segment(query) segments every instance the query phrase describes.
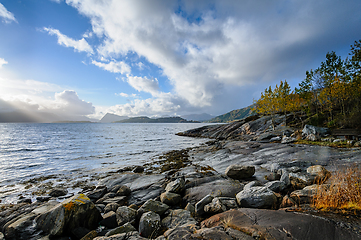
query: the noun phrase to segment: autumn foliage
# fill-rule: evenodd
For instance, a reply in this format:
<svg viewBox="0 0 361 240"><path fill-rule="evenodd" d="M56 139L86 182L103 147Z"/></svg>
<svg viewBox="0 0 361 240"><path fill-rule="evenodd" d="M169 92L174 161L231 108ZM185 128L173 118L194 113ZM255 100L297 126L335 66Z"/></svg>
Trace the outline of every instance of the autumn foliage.
<svg viewBox="0 0 361 240"><path fill-rule="evenodd" d="M325 125L328 127L337 127L360 128L361 116L361 40L354 43L351 47L351 52L349 57L343 60L333 52L327 53L325 62L322 62L320 67L315 70L306 71L306 78L292 91L286 80L281 82L273 90L271 86L261 93L261 98L256 101L256 112L262 115L271 115L272 119L276 114L283 114L292 113L307 117L302 118L314 125Z"/></svg>

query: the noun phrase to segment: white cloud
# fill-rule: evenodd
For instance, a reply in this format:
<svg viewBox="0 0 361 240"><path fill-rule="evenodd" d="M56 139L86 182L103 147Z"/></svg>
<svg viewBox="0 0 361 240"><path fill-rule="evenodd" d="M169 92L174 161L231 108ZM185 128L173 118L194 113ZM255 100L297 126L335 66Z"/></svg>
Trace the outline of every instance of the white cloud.
<svg viewBox="0 0 361 240"><path fill-rule="evenodd" d="M132 97L133 98L137 97L137 94L129 94L121 92L122 93L116 93L115 95L128 98L128 97Z"/></svg>
<svg viewBox="0 0 361 240"><path fill-rule="evenodd" d="M98 62L94 60L92 60L92 64L93 64L110 72L115 73L128 74L132 71L131 70L130 66L125 63L121 61L120 62L112 61L108 63Z"/></svg>
<svg viewBox="0 0 361 240"><path fill-rule="evenodd" d="M137 77L129 76L127 80L127 81L131 87L132 86L135 89L140 92L145 92L149 93L153 96L157 96L159 93L159 87L158 80L156 79L150 79L143 77Z"/></svg>
<svg viewBox="0 0 361 240"><path fill-rule="evenodd" d="M16 20L14 14L8 11L3 4L0 3L0 18L2 18L4 23L9 23L13 21L16 22L18 21Z"/></svg>
<svg viewBox="0 0 361 240"><path fill-rule="evenodd" d="M88 115L94 113L95 109L91 102L87 102L85 101L80 99L75 91L69 90L63 90L65 91L59 93L55 93L55 100L53 104L53 111L57 113L64 113L68 115Z"/></svg>
<svg viewBox="0 0 361 240"><path fill-rule="evenodd" d="M3 65L8 64L8 63L5 59L1 58L0 59L0 69L1 69Z"/></svg>
<svg viewBox="0 0 361 240"><path fill-rule="evenodd" d="M75 49L76 51L81 52L86 52L92 54L93 54L93 50L92 48L84 38L83 38L79 40L75 40L63 34L58 30L57 29L49 28L44 27L43 29L49 33L50 35L54 35L57 36L58 40L58 44L67 47L71 47Z"/></svg>
<svg viewBox="0 0 361 240"><path fill-rule="evenodd" d="M97 50L104 57L115 57L135 53L161 69L163 74L168 78L173 87L173 95L184 99L194 107L210 107L220 95L228 95L224 92L227 87L250 88L255 84L268 86L270 82L286 78L303 77L305 71L311 67L310 62L317 58L319 54L332 50L328 45L339 44L338 37L343 36L343 42L349 35L358 36L349 26L355 26L355 22L359 21L359 12L354 5L361 6L357 1L341 2L334 1L331 5L328 0L319 0L316 5L312 0L297 2L293 1L287 4L276 1L235 1L231 0L219 1L182 1L180 10L179 1L122 1L66 0L68 4L78 9L80 13L90 18L94 33L101 39L102 43ZM154 81L150 86L146 86L142 78L133 77L128 79L129 84L139 91L147 91L155 97L158 93L158 85ZM135 102L134 106L140 106L141 102ZM327 43L318 45L314 42Z"/></svg>

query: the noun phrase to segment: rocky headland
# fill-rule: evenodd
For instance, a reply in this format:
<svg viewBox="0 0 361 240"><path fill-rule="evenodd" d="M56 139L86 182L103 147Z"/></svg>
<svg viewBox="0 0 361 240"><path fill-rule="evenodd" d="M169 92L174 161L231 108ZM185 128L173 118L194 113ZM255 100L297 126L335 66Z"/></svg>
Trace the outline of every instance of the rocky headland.
<svg viewBox="0 0 361 240"><path fill-rule="evenodd" d="M55 188L34 202L25 198L15 205L1 204L0 221L0 239L93 239L100 240L113 239L281 239L361 239L361 222L359 209L351 213L327 212L321 211L311 205L319 189L329 188L329 182L335 170L352 166L358 167L361 157L360 142L354 141L345 142L350 148L338 148L314 145L296 144L298 139L305 139L330 142L339 141L330 135L328 130L307 125L301 130L296 130L286 126L283 117L278 116L273 130L270 117L252 117L229 124L211 125L178 134L184 136L211 138L209 142L198 147L168 152L141 166L128 167L109 173L106 177L99 179L97 185L84 184L80 192L59 202L59 196L68 196L66 188Z"/></svg>

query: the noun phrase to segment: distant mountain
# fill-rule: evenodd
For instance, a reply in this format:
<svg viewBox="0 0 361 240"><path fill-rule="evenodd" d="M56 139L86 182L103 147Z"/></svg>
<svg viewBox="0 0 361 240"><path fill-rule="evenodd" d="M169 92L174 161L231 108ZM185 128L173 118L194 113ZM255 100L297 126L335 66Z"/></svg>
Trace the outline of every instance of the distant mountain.
<svg viewBox="0 0 361 240"><path fill-rule="evenodd" d="M247 107L235 110L232 111L222 115L216 117L211 119L208 121L206 122L215 123L223 123L230 122L235 120L239 120L245 118L249 116L255 115L255 112L252 111L252 108L255 106L253 105Z"/></svg>
<svg viewBox="0 0 361 240"><path fill-rule="evenodd" d="M52 122L61 120L60 119L57 115L50 113L42 112L38 112L18 111L12 111L10 112L0 112L0 122L11 123L34 123L32 122L47 123Z"/></svg>
<svg viewBox="0 0 361 240"><path fill-rule="evenodd" d="M103 117L99 122L102 123L110 123L123 120L130 118L126 116L121 116L114 114L110 113L106 113Z"/></svg>
<svg viewBox="0 0 361 240"><path fill-rule="evenodd" d="M187 123L196 122L194 121L188 121L180 117L174 117L156 118L151 118L144 116L142 117L136 117L118 121L115 122L120 123Z"/></svg>
<svg viewBox="0 0 361 240"><path fill-rule="evenodd" d="M181 116L183 118L190 121L191 120L196 121L200 121L200 122L209 120L215 117L211 115L206 113L201 113L203 114L192 114Z"/></svg>

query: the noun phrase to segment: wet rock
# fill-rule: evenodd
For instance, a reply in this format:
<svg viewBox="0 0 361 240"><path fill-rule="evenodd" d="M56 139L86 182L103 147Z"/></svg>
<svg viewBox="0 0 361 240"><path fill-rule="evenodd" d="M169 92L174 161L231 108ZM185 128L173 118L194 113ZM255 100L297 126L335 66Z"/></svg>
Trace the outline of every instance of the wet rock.
<svg viewBox="0 0 361 240"><path fill-rule="evenodd" d="M52 189L49 193L49 196L53 197L57 197L64 196L69 193L68 192L66 189L60 188L56 188Z"/></svg>
<svg viewBox="0 0 361 240"><path fill-rule="evenodd" d="M134 167L132 171L135 173L143 173L144 171L144 167L142 166L136 166L135 169Z"/></svg>
<svg viewBox="0 0 361 240"><path fill-rule="evenodd" d="M71 231L78 227L84 227L89 229L93 229L97 227L98 223L101 219L101 216L99 211L91 201L90 199L83 194L80 194L64 201L48 211L40 215L36 220L36 224L37 228L41 229L46 233L55 236L61 235L66 232Z"/></svg>
<svg viewBox="0 0 361 240"><path fill-rule="evenodd" d="M285 187L288 187L291 183L290 179L289 174L285 169L283 172L282 170L282 174L280 180L281 181L285 184Z"/></svg>
<svg viewBox="0 0 361 240"><path fill-rule="evenodd" d="M120 205L124 205L126 203L127 197L125 196L118 196L120 197L109 198L104 200L103 203L106 205L112 203L116 203Z"/></svg>
<svg viewBox="0 0 361 240"><path fill-rule="evenodd" d="M188 202L185 208L185 210L186 210L190 212L192 216L195 214L195 206L193 204L189 203Z"/></svg>
<svg viewBox="0 0 361 240"><path fill-rule="evenodd" d="M248 183L244 186L243 190L247 189L251 189L249 188L257 186L262 186L262 183L258 181L252 181Z"/></svg>
<svg viewBox="0 0 361 240"><path fill-rule="evenodd" d="M89 198L93 201L95 201L103 197L107 192L107 188L105 187L103 188L97 189L91 192L86 194L88 198Z"/></svg>
<svg viewBox="0 0 361 240"><path fill-rule="evenodd" d="M116 212L116 219L119 226L120 226L128 222L132 223L134 222L137 215L137 211L131 208L124 206L122 206L118 208Z"/></svg>
<svg viewBox="0 0 361 240"><path fill-rule="evenodd" d="M225 174L230 178L238 180L245 179L249 178L253 176L255 172L255 167L253 166L247 166L235 165L231 165L226 169Z"/></svg>
<svg viewBox="0 0 361 240"><path fill-rule="evenodd" d="M300 204L311 203L312 199L315 195L316 194L318 189L318 185L313 185L305 187L301 190L297 190L292 192L290 195L290 196L296 203Z"/></svg>
<svg viewBox="0 0 361 240"><path fill-rule="evenodd" d="M238 201L239 206L243 207L260 208L270 208L274 207L277 203L277 198L273 191L266 187L252 187L252 188L244 190L240 192L236 195L237 203Z"/></svg>
<svg viewBox="0 0 361 240"><path fill-rule="evenodd" d="M140 236L148 238L154 238L158 236L158 232L160 228L160 217L157 213L150 211L151 212L147 212L142 215L139 222L139 232Z"/></svg>
<svg viewBox="0 0 361 240"><path fill-rule="evenodd" d="M117 191L116 190L116 195L119 196L129 196L131 193L131 189L128 187L124 185L122 185L122 187L121 185Z"/></svg>
<svg viewBox="0 0 361 240"><path fill-rule="evenodd" d="M190 212L186 210L180 209L176 209L178 210L171 210L168 216L164 218L161 222L162 226L168 229L189 224L197 224L197 221L192 217Z"/></svg>
<svg viewBox="0 0 361 240"><path fill-rule="evenodd" d="M184 191L185 187L185 179L182 177L177 179L176 180L169 183L167 185L165 189L166 191L176 193L180 193Z"/></svg>
<svg viewBox="0 0 361 240"><path fill-rule="evenodd" d="M105 208L105 205L103 204L95 204L95 205L100 212L103 213Z"/></svg>
<svg viewBox="0 0 361 240"><path fill-rule="evenodd" d="M205 213L204 208L207 204L211 203L214 197L212 195L208 195L206 196L198 202L196 203L195 208L196 211L195 211L197 215L203 215Z"/></svg>
<svg viewBox="0 0 361 240"><path fill-rule="evenodd" d="M285 183L282 181L270 181L272 182L267 182L265 185L265 187L269 188L271 191L275 192L279 192L283 191L286 187Z"/></svg>
<svg viewBox="0 0 361 240"><path fill-rule="evenodd" d="M107 199L116 197L116 193L110 192L111 193L107 193L101 198L99 199L94 203L99 204L103 204L106 199L107 201Z"/></svg>
<svg viewBox="0 0 361 240"><path fill-rule="evenodd" d="M331 173L322 166L320 165L315 165L307 168L307 173L308 173L313 176L314 176L314 183L322 184L323 183L330 178L331 174Z"/></svg>
<svg viewBox="0 0 361 240"><path fill-rule="evenodd" d="M272 172L270 173L266 176L266 178L269 182L270 181L280 180L281 175L275 172Z"/></svg>
<svg viewBox="0 0 361 240"><path fill-rule="evenodd" d="M136 231L136 230L133 225L128 222L123 225L113 229L108 232L107 232L105 236L109 237L110 236L117 234L127 233L131 232Z"/></svg>
<svg viewBox="0 0 361 240"><path fill-rule="evenodd" d="M165 192L161 194L160 197L161 202L166 204L170 206L172 206L176 205L180 203L182 199L181 195L175 193L169 192Z"/></svg>
<svg viewBox="0 0 361 240"><path fill-rule="evenodd" d="M106 213L112 211L116 212L118 208L119 207L121 206L117 203L110 203L106 205L104 209L104 213Z"/></svg>
<svg viewBox="0 0 361 240"><path fill-rule="evenodd" d="M160 215L163 215L169 208L169 206L159 201L156 201L151 199L146 202L138 209L138 213L141 214L145 213L146 212L151 211Z"/></svg>
<svg viewBox="0 0 361 240"><path fill-rule="evenodd" d="M42 202L46 202L50 200L51 198L51 196L38 196L36 199L37 201Z"/></svg>
<svg viewBox="0 0 361 240"><path fill-rule="evenodd" d="M103 219L101 220L99 224L108 228L109 229L110 229L114 228L118 226L116 214L114 211L109 211L103 215Z"/></svg>

